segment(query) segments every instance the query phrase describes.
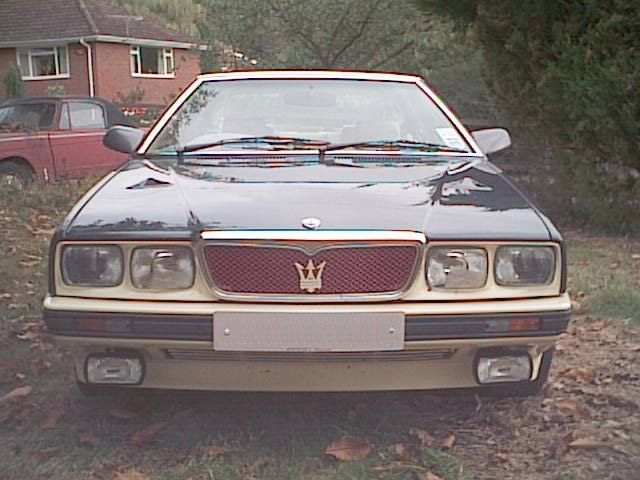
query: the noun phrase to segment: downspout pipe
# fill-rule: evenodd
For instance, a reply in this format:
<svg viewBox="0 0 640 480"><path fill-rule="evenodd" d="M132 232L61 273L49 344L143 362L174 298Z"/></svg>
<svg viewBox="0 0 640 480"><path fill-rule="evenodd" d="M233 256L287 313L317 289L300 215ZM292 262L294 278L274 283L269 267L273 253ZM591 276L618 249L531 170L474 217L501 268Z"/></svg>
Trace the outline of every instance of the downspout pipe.
<svg viewBox="0 0 640 480"><path fill-rule="evenodd" d="M89 91L90 97L95 97L94 80L93 62L92 53L92 49L91 44L86 42L84 38L80 38L79 43L84 46L87 51L87 63L88 75Z"/></svg>

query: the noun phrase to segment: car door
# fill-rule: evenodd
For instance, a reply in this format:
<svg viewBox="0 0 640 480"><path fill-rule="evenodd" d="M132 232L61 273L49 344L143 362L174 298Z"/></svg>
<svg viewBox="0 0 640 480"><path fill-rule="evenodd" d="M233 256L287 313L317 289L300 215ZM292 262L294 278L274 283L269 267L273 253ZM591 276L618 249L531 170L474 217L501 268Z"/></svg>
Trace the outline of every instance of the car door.
<svg viewBox="0 0 640 480"><path fill-rule="evenodd" d="M83 177L103 174L122 163L122 156L104 147L102 142L107 130L107 119L104 107L97 102L78 100L62 102L59 118L59 129L50 134L50 141L53 157L60 177Z"/></svg>

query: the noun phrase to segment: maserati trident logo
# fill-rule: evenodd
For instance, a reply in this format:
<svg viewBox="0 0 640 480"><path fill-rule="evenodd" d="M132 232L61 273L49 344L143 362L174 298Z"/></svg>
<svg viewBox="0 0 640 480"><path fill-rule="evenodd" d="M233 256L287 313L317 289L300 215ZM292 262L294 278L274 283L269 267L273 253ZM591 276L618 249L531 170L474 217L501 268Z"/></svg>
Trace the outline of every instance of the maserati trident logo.
<svg viewBox="0 0 640 480"><path fill-rule="evenodd" d="M322 273L327 262L323 261L318 265L316 267L310 258L306 266L296 263L295 266L298 272L300 289L312 293L322 288Z"/></svg>

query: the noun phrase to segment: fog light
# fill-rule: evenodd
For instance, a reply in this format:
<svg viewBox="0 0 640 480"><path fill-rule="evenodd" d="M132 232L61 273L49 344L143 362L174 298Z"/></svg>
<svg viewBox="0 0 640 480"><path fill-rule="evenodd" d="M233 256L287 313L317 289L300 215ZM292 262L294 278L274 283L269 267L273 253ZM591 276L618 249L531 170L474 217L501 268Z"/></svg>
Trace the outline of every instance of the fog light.
<svg viewBox="0 0 640 480"><path fill-rule="evenodd" d="M117 356L89 356L86 365L87 382L94 384L128 384L132 385L141 383L143 374L143 364L141 358L137 357Z"/></svg>
<svg viewBox="0 0 640 480"><path fill-rule="evenodd" d="M477 364L477 374L479 383L483 384L503 382L513 382L530 380L532 368L530 356L526 354L520 354L516 355L511 355L484 357L479 357Z"/></svg>

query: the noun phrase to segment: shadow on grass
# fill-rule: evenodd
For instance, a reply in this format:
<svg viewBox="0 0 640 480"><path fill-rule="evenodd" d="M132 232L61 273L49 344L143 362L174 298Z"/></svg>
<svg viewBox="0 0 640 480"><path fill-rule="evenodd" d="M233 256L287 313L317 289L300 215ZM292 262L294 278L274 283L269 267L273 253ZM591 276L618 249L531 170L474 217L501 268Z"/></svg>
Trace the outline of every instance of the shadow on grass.
<svg viewBox="0 0 640 480"><path fill-rule="evenodd" d="M448 480L464 479L462 466L456 457L444 451L426 446L408 432L412 428L420 428L437 437L451 433L450 413L455 410L457 423L474 416L476 405L474 397L467 394L374 393L326 394L287 394L130 391L122 394L85 398L76 393L69 399L66 412L53 429L43 430L36 425L24 430L11 447L15 455L4 472L17 474L19 469L26 480L45 474L50 478L113 478L113 472L132 467L155 479L200 478L242 479L345 479L385 478L404 479L424 478L428 471ZM323 453L332 441L346 435L371 442L373 449L364 461L337 462ZM57 449L52 457L42 462L37 453ZM392 453L388 446L402 444L403 453ZM102 477L91 477L92 473L107 471Z"/></svg>

